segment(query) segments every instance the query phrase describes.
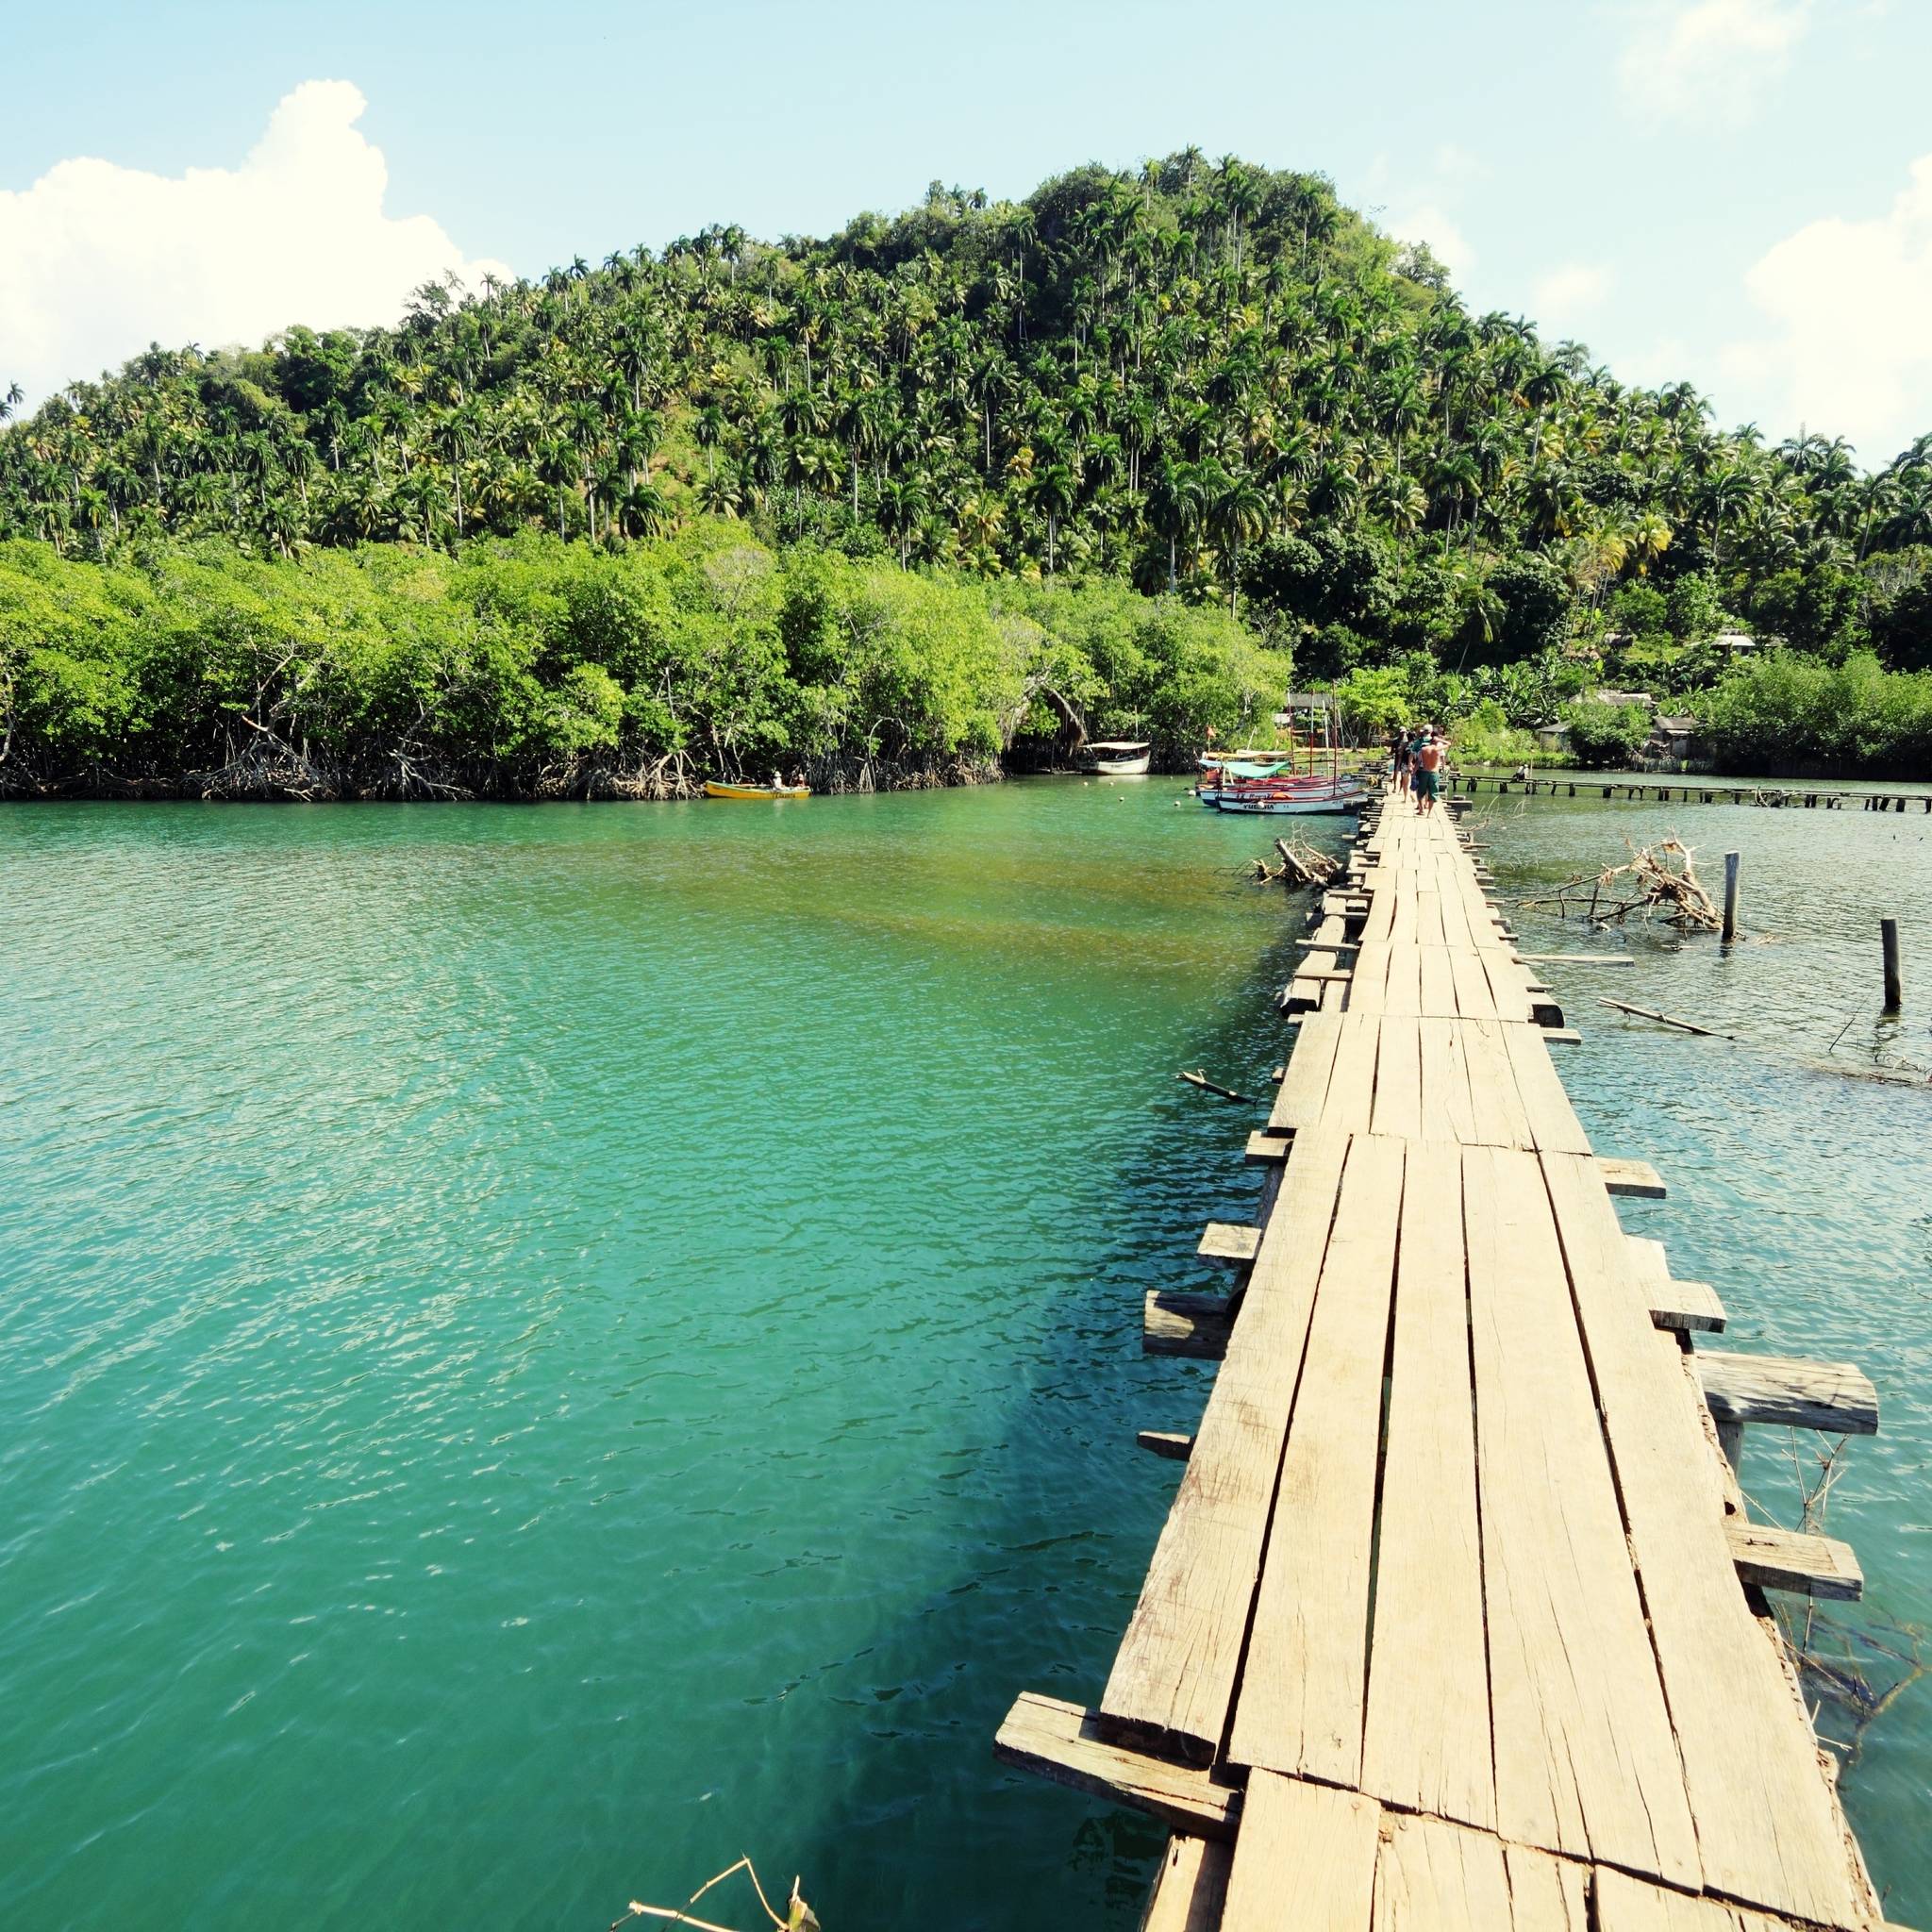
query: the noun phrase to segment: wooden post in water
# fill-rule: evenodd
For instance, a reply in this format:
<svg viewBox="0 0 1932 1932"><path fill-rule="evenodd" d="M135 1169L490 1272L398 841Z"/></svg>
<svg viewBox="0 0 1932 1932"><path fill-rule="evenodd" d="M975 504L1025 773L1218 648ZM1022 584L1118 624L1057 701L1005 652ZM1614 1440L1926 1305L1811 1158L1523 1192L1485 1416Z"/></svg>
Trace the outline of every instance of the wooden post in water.
<svg viewBox="0 0 1932 1932"><path fill-rule="evenodd" d="M1737 930L1737 917L1740 856L1738 852L1724 854L1724 882L1721 939L1723 942L1727 944L1735 941Z"/></svg>
<svg viewBox="0 0 1932 1932"><path fill-rule="evenodd" d="M1896 919L1885 918L1880 921L1883 956L1884 995L1884 1012L1897 1013L1902 1008L1902 977Z"/></svg>

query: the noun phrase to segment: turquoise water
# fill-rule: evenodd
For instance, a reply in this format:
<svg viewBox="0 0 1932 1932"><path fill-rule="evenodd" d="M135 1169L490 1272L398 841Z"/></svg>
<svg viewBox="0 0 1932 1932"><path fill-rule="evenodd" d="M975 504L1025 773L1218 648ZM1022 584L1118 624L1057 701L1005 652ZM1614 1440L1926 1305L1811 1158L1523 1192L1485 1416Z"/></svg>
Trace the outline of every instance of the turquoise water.
<svg viewBox="0 0 1932 1932"><path fill-rule="evenodd" d="M1283 976L1300 910L1235 876L1274 829L1201 812L1163 782L1059 782L775 808L32 808L0 814L0 1924L605 1927L632 1897L673 1904L743 1852L840 1927L1132 1925L1158 1833L992 1764L990 1737L1016 1690L1097 1694L1174 1479L1131 1445L1135 1427L1191 1427L1206 1372L1138 1356L1141 1290L1201 1279L1189 1255L1203 1220L1249 1210L1256 1188L1238 1153L1255 1114L1179 1085L1186 1065L1258 1093L1285 1041L1264 996ZM1745 1341L1857 1357L1886 1399L1886 1434L1852 1449L1829 1518L1863 1557L1874 1614L1932 1622L1925 1488L1932 1270L1921 1147L1932 1097L1811 1065L1864 994L1836 1058L1932 1062L1926 1022L1877 1023L1875 912L1906 915L1907 960L1932 962L1932 859L1918 822L1695 808L1686 835L1746 850L1747 915L1778 937L1734 952L1639 936L1637 972L1549 969L1586 1041L1563 1065L1598 1145L1655 1159L1674 1197L1625 1217L1724 1292ZM1922 1842L1932 1700L1915 1685L1869 1731L1845 1793L1896 1918L1932 1919L1932 1855ZM1537 803L1491 832L1505 891L1581 866L1671 809ZM1737 1024L1738 1045L1661 1034L1591 1008L1594 990ZM1774 1508L1791 1480L1763 1444L1746 1474ZM712 1894L726 1923L753 1924L743 1894Z"/></svg>

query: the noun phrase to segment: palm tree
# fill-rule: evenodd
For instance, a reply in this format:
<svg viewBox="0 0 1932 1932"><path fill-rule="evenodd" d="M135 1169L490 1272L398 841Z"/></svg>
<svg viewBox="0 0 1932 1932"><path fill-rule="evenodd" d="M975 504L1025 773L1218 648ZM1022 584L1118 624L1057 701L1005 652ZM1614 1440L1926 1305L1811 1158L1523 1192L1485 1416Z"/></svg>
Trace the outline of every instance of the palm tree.
<svg viewBox="0 0 1932 1932"><path fill-rule="evenodd" d="M1238 616L1241 553L1244 543L1255 541L1266 533L1269 525L1269 505L1251 475L1241 473L1220 478L1208 506L1209 521L1223 546L1225 557L1231 616Z"/></svg>

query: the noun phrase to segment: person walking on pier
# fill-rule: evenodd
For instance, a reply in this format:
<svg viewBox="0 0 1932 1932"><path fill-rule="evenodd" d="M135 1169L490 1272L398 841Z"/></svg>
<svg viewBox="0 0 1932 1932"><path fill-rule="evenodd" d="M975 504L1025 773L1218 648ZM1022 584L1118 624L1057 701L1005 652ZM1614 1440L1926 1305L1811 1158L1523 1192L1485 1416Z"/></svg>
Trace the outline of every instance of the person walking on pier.
<svg viewBox="0 0 1932 1932"><path fill-rule="evenodd" d="M1440 790L1441 776L1445 761L1445 749L1440 734L1431 726L1415 755L1413 778L1419 814L1431 815Z"/></svg>
<svg viewBox="0 0 1932 1932"><path fill-rule="evenodd" d="M1409 788L1412 764L1412 743L1407 727L1398 730L1392 737L1391 762L1391 782L1396 792L1406 792Z"/></svg>

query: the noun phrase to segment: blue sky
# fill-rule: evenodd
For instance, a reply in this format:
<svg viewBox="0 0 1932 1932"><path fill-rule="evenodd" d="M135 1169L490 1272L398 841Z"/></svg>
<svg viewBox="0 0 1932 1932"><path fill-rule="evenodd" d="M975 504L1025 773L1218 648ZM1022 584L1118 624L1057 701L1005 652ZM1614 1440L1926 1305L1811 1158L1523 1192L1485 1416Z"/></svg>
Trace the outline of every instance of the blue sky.
<svg viewBox="0 0 1932 1932"><path fill-rule="evenodd" d="M1185 144L1322 172L1392 231L1431 240L1474 307L1529 314L1552 338L1575 337L1627 380L1691 379L1727 421L1754 420L1774 440L1806 426L1850 437L1873 462L1932 425L1932 10L1925 0L1616 0L1563 7L1506 1L1204 7L993 0L958 10L866 4L576 5L127 4L84 8L8 9L6 116L0 120L0 374L40 393L160 339L251 340L288 321L386 321L423 272L498 262L524 273L733 219L757 234L826 231L858 208L902 206L936 177L1010 195L1083 158L1126 164Z"/></svg>

